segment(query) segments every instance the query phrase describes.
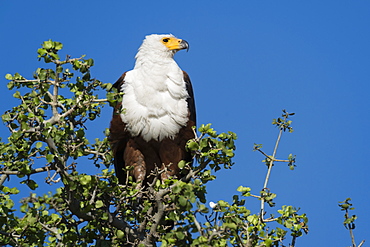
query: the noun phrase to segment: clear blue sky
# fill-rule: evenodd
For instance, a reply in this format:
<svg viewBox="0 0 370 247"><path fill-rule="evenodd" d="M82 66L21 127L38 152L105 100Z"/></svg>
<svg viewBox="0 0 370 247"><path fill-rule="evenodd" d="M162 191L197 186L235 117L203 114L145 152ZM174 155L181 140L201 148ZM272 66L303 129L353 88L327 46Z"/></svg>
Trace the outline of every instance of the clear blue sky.
<svg viewBox="0 0 370 247"><path fill-rule="evenodd" d="M271 124L272 118L278 117L283 109L296 113L293 119L294 134L285 134L277 156L285 159L290 152L297 155L297 169L291 172L285 164L275 165L269 188L278 195L276 201L279 207L284 204L298 207L309 216L310 233L297 241L298 247L326 246L350 246L349 235L342 225L343 215L336 203L350 196L356 208L355 213L358 217L355 235L358 243L365 238L369 241L370 218L368 209L370 201L369 129L370 115L370 2L365 0L351 1L284 1L131 1L10 1L0 0L0 55L1 96L0 113L17 103L11 97L13 93L7 90L4 74L18 72L27 77L31 77L34 70L43 64L36 61L36 51L47 38L62 42L66 53L76 57L85 54L96 61L92 75L105 82L114 82L123 72L132 68L135 54L145 35L153 33L171 33L190 42L189 53L182 51L175 55L180 67L189 73L195 90L198 124L212 123L217 131L233 131L238 134L236 163L232 170L218 172L216 181L209 184L208 197L209 201L230 200L239 185L249 186L257 193L262 188L265 171L261 155L252 151L253 143L263 143L265 152L271 152L277 135L277 130ZM100 118L88 127L91 138L102 137L102 131L109 126L111 109L107 106ZM8 131L2 123L0 127L0 136L6 139ZM247 200L247 207L256 208L258 202L251 198Z"/></svg>

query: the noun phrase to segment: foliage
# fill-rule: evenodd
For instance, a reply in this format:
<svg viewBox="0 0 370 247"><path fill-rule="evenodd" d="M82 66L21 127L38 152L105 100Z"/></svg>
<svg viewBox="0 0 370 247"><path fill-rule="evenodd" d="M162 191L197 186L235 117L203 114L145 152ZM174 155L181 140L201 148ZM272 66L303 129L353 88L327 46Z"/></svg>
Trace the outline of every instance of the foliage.
<svg viewBox="0 0 370 247"><path fill-rule="evenodd" d="M93 78L90 73L94 61L85 57L60 59L61 43L49 40L43 43L37 57L51 67L38 68L30 80L18 74L6 75L9 90L20 89L13 94L21 103L1 115L11 134L6 143L0 142L0 245L21 246L154 246L158 244L166 246L282 246L288 240L291 246L295 246L295 240L307 231L307 217L292 206L282 206L276 214L266 218L265 204L273 208L276 195L269 190L267 186L271 170L275 162L286 162L292 170L295 166L295 156L289 155L287 160L280 160L275 157L282 133L286 130L293 132L289 118L293 114L283 111L282 117L274 120L273 124L279 128L279 135L272 156L262 151L262 145L255 145L254 149L264 154L267 173L264 185L259 195L253 195L249 187L240 186L230 202L224 200L206 205L206 184L216 178L215 171L232 167L235 148L236 133L217 133L210 124L199 126L200 135L187 143L187 148L192 151L197 162L193 165L180 162L180 166L186 175L180 180L172 178L164 181L159 180L162 171L154 170L155 180L143 188L134 183L120 186L111 168L112 158L107 139L90 141L86 136L86 123L99 117L103 104L115 105L121 96L110 84L105 84ZM28 186L32 192L19 203L15 203L13 199L20 189L5 186L5 182L15 176L24 179L20 182ZM260 201L261 211L253 213L245 207L245 197L253 197ZM77 172L82 163L95 164L101 172L94 175ZM51 185L49 194L40 195L36 193L39 186L45 187L45 183ZM106 99L98 98L98 91L106 91ZM35 174L42 174L45 180L35 179Z"/></svg>
<svg viewBox="0 0 370 247"><path fill-rule="evenodd" d="M338 206L341 208L341 211L345 211L343 224L345 228L349 230L352 243L352 247L356 247L355 237L354 236L353 231L355 228L356 227L354 222L357 218L357 216L355 215L349 215L349 211L355 209L352 203L350 203L351 199L352 198L348 198L342 202L339 202ZM361 247L365 241L366 240L362 240L358 247Z"/></svg>

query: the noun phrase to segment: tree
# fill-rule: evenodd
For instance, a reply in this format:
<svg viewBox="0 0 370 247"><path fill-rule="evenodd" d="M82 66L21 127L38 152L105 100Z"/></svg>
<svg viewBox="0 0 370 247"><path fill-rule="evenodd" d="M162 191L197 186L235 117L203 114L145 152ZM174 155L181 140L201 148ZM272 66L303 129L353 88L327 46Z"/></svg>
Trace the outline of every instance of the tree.
<svg viewBox="0 0 370 247"><path fill-rule="evenodd" d="M306 214L298 214L298 210L292 206L284 206L274 215L266 216L266 206L273 207L275 195L267 187L271 170L276 162L286 162L292 170L295 166L295 158L292 154L285 160L276 159L276 154L281 136L286 131L293 132L289 118L293 115L284 110L282 116L272 122L280 130L272 156L262 151L262 145L255 145L254 149L264 155L267 173L262 190L255 195L249 187L240 186L230 202L224 200L206 205L206 183L217 178L214 174L219 170L230 168L233 164L235 132L217 133L209 124L200 126L195 139L188 142L187 148L192 151L197 162L193 166L180 161L179 166L186 175L180 180L175 179L159 180L162 170L155 170L153 175L158 179L142 188L128 178L127 185L119 185L112 169L112 157L107 139L88 140L85 132L87 122L99 117L103 104L114 106L121 96L109 83L103 83L91 76L90 70L95 61L84 57L60 59L59 53L63 46L60 42L48 40L37 50L39 60L44 61L49 68L38 68L33 75L33 79L27 79L19 74L7 75L9 90L18 89L13 95L21 103L3 114L2 118L11 133L6 142L0 142L0 244L14 246L215 246L287 246L295 246L296 239L308 231ZM49 194L43 195L32 193L17 205L12 198L20 192L17 187L11 188L4 185L15 176L22 178L21 183L36 191L39 185L45 183L51 185ZM77 172L81 163L88 163L100 167L100 173L93 175ZM260 201L260 212L253 213L245 207L245 197L254 197ZM97 94L102 91L106 91L106 98L100 99ZM35 179L36 174L42 174L45 180Z"/></svg>

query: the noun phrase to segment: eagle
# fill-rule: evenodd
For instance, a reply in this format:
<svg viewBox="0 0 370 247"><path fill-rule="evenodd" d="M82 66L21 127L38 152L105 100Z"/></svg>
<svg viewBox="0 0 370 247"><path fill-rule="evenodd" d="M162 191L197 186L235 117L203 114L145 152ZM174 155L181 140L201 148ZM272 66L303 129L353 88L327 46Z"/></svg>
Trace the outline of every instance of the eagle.
<svg viewBox="0 0 370 247"><path fill-rule="evenodd" d="M180 169L177 164L181 161L192 162L192 154L186 150L186 142L195 137L193 128L196 124L196 115L194 97L191 81L188 74L180 69L174 58L175 53L180 50L189 49L189 45L187 41L177 38L171 34L160 35L153 34L146 36L135 57L136 61L133 69L122 74L113 86L123 93L122 102L118 103L113 112L113 116L110 125L109 141L113 152L115 171L120 184L126 184L127 174L125 167L129 167L129 175L137 182L146 183L154 179L151 175L156 168L160 171L161 180L173 177L181 178Z"/></svg>

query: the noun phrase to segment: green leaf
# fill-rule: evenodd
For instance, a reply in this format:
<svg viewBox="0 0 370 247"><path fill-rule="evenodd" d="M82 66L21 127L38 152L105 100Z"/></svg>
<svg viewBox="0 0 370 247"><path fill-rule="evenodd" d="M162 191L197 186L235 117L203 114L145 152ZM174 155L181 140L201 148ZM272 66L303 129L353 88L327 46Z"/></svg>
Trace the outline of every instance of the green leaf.
<svg viewBox="0 0 370 247"><path fill-rule="evenodd" d="M230 204L224 201L225 200L221 200L216 203L221 207L228 207L229 205Z"/></svg>
<svg viewBox="0 0 370 247"><path fill-rule="evenodd" d="M82 185L86 185L90 183L92 179L93 178L89 175L85 175L80 178L80 182Z"/></svg>
<svg viewBox="0 0 370 247"><path fill-rule="evenodd" d="M266 246L266 247L270 247L272 245L273 241L270 239L266 239L264 242Z"/></svg>
<svg viewBox="0 0 370 247"><path fill-rule="evenodd" d="M98 200L98 202L97 200L95 204L96 208L100 208L104 206L104 203L100 200Z"/></svg>
<svg viewBox="0 0 370 247"><path fill-rule="evenodd" d="M59 42L54 42L55 44L55 49L57 50L61 50L63 48L63 44Z"/></svg>
<svg viewBox="0 0 370 247"><path fill-rule="evenodd" d="M193 141L189 141L187 144L187 148L190 150L195 151L193 150L198 150L199 148L199 146L197 142Z"/></svg>
<svg viewBox="0 0 370 247"><path fill-rule="evenodd" d="M225 155L226 153L226 156L230 157L234 157L234 153L233 150L229 150L231 149L227 150L226 149Z"/></svg>
<svg viewBox="0 0 370 247"><path fill-rule="evenodd" d="M59 65L58 65L56 69L56 73L62 73L63 71L63 67Z"/></svg>
<svg viewBox="0 0 370 247"><path fill-rule="evenodd" d="M91 76L89 72L85 73L83 76L83 80L85 81L89 81L91 78Z"/></svg>
<svg viewBox="0 0 370 247"><path fill-rule="evenodd" d="M182 232L178 231L177 233L176 231L176 237L181 240L185 238L185 234Z"/></svg>
<svg viewBox="0 0 370 247"><path fill-rule="evenodd" d="M117 230L116 234L117 238L122 239L124 238L124 232L121 230Z"/></svg>
<svg viewBox="0 0 370 247"><path fill-rule="evenodd" d="M181 206L186 206L187 202L187 199L185 197L181 196L180 196L178 200Z"/></svg>
<svg viewBox="0 0 370 247"><path fill-rule="evenodd" d="M43 143L41 142L37 142L36 144L36 148L39 149L42 147Z"/></svg>
<svg viewBox="0 0 370 247"><path fill-rule="evenodd" d="M6 122L11 120L11 118L10 114L6 114L2 115L2 119L5 123Z"/></svg>
<svg viewBox="0 0 370 247"><path fill-rule="evenodd" d="M7 84L7 88L10 90L14 88L15 84L13 81L11 81Z"/></svg>
<svg viewBox="0 0 370 247"><path fill-rule="evenodd" d="M5 186L1 189L4 193L6 193L10 192L10 188Z"/></svg>
<svg viewBox="0 0 370 247"><path fill-rule="evenodd" d="M27 182L26 183L31 190L36 190L34 189L38 188L38 184L33 180L27 180Z"/></svg>
<svg viewBox="0 0 370 247"><path fill-rule="evenodd" d="M46 49L42 48L39 48L37 51L37 52L39 55L39 57L41 57L47 53Z"/></svg>
<svg viewBox="0 0 370 247"><path fill-rule="evenodd" d="M86 61L88 66L93 66L94 64L94 60L90 58L91 59L87 59Z"/></svg>
<svg viewBox="0 0 370 247"><path fill-rule="evenodd" d="M104 85L103 83L101 87L106 90L108 91L111 90L111 89L113 85L110 83L105 83Z"/></svg>
<svg viewBox="0 0 370 247"><path fill-rule="evenodd" d="M10 74L6 74L5 77L7 80L13 80L13 76Z"/></svg>
<svg viewBox="0 0 370 247"><path fill-rule="evenodd" d="M53 59L58 60L60 59L58 55L55 53L50 53L50 55Z"/></svg>
<svg viewBox="0 0 370 247"><path fill-rule="evenodd" d="M20 92L18 91L16 91L13 95L14 98L21 98Z"/></svg>
<svg viewBox="0 0 370 247"><path fill-rule="evenodd" d="M53 41L51 40L47 40L49 41L45 41L43 44L43 46L45 49L49 49L53 48Z"/></svg>
<svg viewBox="0 0 370 247"><path fill-rule="evenodd" d="M18 194L20 191L19 192L18 188L14 187L15 188L11 188L9 191L9 193L14 194Z"/></svg>
<svg viewBox="0 0 370 247"><path fill-rule="evenodd" d="M237 225L236 224L232 222L233 223L225 223L222 225L226 228L232 229L235 230L237 229Z"/></svg>
<svg viewBox="0 0 370 247"><path fill-rule="evenodd" d="M50 163L53 161L54 157L54 155L52 154L47 154L46 156L46 160Z"/></svg>
<svg viewBox="0 0 370 247"><path fill-rule="evenodd" d="M178 163L178 167L181 169L183 169L185 166L186 165L186 161L182 160Z"/></svg>
<svg viewBox="0 0 370 247"><path fill-rule="evenodd" d="M211 124L210 123L206 125L202 124L199 128L199 130L198 128L199 132L203 133L207 132L210 128Z"/></svg>
<svg viewBox="0 0 370 247"><path fill-rule="evenodd" d="M253 224L254 225L256 225L258 223L259 219L260 218L256 215L251 215L247 216L247 221Z"/></svg>
<svg viewBox="0 0 370 247"><path fill-rule="evenodd" d="M79 138L80 138L84 137L85 133L83 129L79 129L76 133Z"/></svg>

